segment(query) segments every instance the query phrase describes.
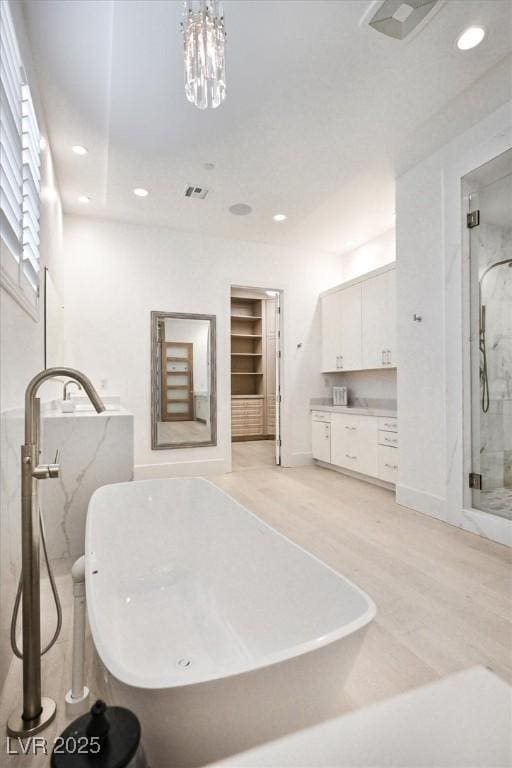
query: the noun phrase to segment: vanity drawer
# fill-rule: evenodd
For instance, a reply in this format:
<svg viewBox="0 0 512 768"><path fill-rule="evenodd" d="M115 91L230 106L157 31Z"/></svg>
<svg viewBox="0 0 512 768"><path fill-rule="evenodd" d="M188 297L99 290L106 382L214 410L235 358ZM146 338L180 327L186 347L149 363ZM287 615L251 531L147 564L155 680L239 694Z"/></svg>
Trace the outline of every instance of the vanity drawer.
<svg viewBox="0 0 512 768"><path fill-rule="evenodd" d="M394 432L387 432L379 429L378 436L378 440L379 446L389 446L394 448L398 448L398 433Z"/></svg>
<svg viewBox="0 0 512 768"><path fill-rule="evenodd" d="M329 423L331 422L331 413L329 412L317 411L312 411L312 419L315 421L321 421Z"/></svg>
<svg viewBox="0 0 512 768"><path fill-rule="evenodd" d="M398 432L398 421L396 417L379 417L378 420L379 430L391 432Z"/></svg>
<svg viewBox="0 0 512 768"><path fill-rule="evenodd" d="M379 479L391 483L396 484L398 481L398 450L394 447L379 445L378 451L379 469Z"/></svg>

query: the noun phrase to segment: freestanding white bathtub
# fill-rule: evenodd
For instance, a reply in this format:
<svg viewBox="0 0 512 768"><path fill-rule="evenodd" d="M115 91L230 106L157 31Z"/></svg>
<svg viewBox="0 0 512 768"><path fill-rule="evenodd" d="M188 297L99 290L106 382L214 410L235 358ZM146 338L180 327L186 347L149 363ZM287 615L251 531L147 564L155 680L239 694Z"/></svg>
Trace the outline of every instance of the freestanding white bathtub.
<svg viewBox="0 0 512 768"><path fill-rule="evenodd" d="M144 746L151 768L186 768L210 762L339 714L343 686L367 627L377 612L371 599L357 587L259 519L207 480L181 478L124 483L102 487L94 493L89 505L86 529L86 582L88 613L93 639L102 664L109 702L130 707L141 720Z"/></svg>

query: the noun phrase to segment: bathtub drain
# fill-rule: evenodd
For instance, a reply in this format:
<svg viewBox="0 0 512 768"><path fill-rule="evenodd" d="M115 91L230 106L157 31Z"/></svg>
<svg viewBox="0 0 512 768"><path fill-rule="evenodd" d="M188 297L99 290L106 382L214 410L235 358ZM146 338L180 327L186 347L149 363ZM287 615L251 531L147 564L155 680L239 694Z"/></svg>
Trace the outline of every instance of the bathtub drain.
<svg viewBox="0 0 512 768"><path fill-rule="evenodd" d="M183 657L183 658L178 659L177 664L180 668L187 668L191 666L191 660Z"/></svg>

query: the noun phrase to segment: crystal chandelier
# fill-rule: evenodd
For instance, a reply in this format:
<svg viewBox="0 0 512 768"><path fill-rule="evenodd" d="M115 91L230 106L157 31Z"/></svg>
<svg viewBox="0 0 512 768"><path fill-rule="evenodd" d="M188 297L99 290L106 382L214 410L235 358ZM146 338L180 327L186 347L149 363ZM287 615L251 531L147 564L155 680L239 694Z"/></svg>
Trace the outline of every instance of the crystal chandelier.
<svg viewBox="0 0 512 768"><path fill-rule="evenodd" d="M225 65L225 42L226 38L222 5L218 0L184 0L182 27L184 42L185 92L188 100L200 109L216 108L225 100L226 92Z"/></svg>

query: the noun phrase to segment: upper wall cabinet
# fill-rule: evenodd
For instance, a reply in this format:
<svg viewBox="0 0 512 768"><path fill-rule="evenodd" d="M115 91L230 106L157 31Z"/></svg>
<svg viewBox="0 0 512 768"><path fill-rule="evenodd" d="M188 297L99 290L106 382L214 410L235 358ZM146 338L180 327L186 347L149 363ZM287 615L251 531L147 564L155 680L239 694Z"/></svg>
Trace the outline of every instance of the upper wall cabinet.
<svg viewBox="0 0 512 768"><path fill-rule="evenodd" d="M396 303L395 270L391 265L325 294L321 298L322 338L322 371L327 372L396 367Z"/></svg>
<svg viewBox="0 0 512 768"><path fill-rule="evenodd" d="M362 334L363 368L371 369L396 366L396 279L395 270L393 269L366 280L362 284Z"/></svg>
<svg viewBox="0 0 512 768"><path fill-rule="evenodd" d="M361 299L361 285L357 284L350 287L328 294L322 298L322 371L351 370L362 368L361 327L362 304Z"/></svg>

